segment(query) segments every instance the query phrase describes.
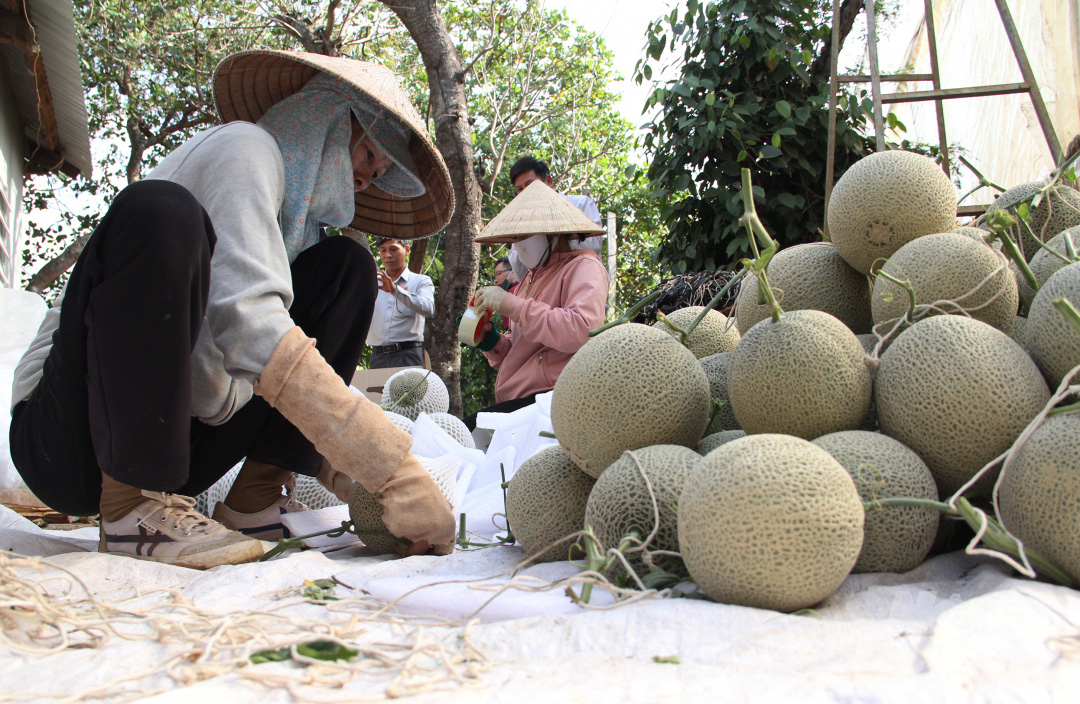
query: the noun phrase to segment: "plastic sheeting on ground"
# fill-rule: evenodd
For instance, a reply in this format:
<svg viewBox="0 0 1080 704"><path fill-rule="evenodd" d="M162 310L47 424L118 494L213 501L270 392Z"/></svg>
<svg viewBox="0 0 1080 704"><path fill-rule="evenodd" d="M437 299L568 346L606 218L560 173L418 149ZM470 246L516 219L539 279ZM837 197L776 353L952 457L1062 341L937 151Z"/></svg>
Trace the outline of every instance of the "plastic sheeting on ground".
<svg viewBox="0 0 1080 704"><path fill-rule="evenodd" d="M532 566L513 574L523 555L520 548L499 547L458 553L445 558L416 557L403 560L363 555L363 548L289 554L273 561L198 572L94 553L93 528L67 533L42 530L6 509L0 509L0 547L27 555L40 555L75 574L101 599L171 587L204 608L237 614L271 604L277 591L332 575L343 584L334 595L365 594L396 603L397 613L463 620L460 624L430 625L431 638L469 639L488 667L464 689L416 694L409 702L683 701L754 700L897 702L924 701L1075 701L1080 688L1080 592L1014 577L1002 564L957 553L937 557L905 575L851 575L838 592L807 614L793 615L691 599L650 599L611 608L612 597L596 591L592 611L573 604L559 581L578 572L568 561ZM0 643L0 692L79 692L149 668L171 656L169 644L113 640L96 649L71 649L42 657L22 656ZM156 695L150 701L291 701L286 689L259 687L236 671ZM387 680L376 673L355 678L338 691L306 686L293 691L313 700L355 700L384 694ZM137 683L143 693L175 688L175 682L160 675ZM287 673L299 670L294 663L271 663L244 672ZM373 624L369 636L380 643L394 638L396 631ZM307 617L327 607L315 603L299 607ZM512 576L525 590L505 587ZM545 582L554 588L530 591Z"/></svg>

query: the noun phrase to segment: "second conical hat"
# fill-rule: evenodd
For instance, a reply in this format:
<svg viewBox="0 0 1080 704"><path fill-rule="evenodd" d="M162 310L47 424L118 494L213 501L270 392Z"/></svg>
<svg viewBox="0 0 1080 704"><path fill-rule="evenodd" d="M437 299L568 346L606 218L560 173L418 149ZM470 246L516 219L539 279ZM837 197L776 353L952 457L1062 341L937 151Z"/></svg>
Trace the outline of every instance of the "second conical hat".
<svg viewBox="0 0 1080 704"><path fill-rule="evenodd" d="M475 241L484 244L503 244L515 242L537 234L593 235L602 234L606 231L587 217L583 212L566 200L563 196L540 180L536 180L524 189L497 215L486 226Z"/></svg>

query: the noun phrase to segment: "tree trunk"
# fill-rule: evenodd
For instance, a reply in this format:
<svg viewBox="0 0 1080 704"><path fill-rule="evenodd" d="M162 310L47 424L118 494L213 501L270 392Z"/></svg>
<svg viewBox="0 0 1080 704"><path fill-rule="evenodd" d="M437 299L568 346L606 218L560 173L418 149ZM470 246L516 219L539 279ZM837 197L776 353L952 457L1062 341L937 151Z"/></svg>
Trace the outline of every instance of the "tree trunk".
<svg viewBox="0 0 1080 704"><path fill-rule="evenodd" d="M435 0L379 0L397 15L418 47L428 74L430 97L430 107L436 143L449 171L456 201L456 210L445 232L444 267L436 302L435 314L427 320L426 342L433 369L446 383L450 393L450 412L459 415L462 409L460 367L460 349L456 335L456 315L466 307L476 284L479 246L473 242L481 226L481 189L475 176L471 128L465 95L463 67Z"/></svg>
<svg viewBox="0 0 1080 704"><path fill-rule="evenodd" d="M865 4L863 0L843 0L840 9L840 33L839 44L842 49L845 39L852 29L855 20ZM831 70L831 34L826 39L821 53L813 62L810 72L813 76L823 77L827 80L830 76ZM833 19L830 12L829 21Z"/></svg>
<svg viewBox="0 0 1080 704"><path fill-rule="evenodd" d="M31 279L26 287L27 291L42 293L76 262L92 232L87 232L70 245L59 255L43 265Z"/></svg>

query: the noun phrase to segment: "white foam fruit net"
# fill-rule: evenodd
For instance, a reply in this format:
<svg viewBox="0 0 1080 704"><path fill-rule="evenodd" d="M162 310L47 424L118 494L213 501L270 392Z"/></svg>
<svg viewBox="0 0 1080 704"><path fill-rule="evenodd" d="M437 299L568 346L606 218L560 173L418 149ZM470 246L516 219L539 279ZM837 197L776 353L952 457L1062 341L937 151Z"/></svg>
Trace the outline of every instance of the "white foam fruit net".
<svg viewBox="0 0 1080 704"><path fill-rule="evenodd" d="M417 457L418 461L428 472L444 496L451 505L456 515L460 500L456 493L457 475L460 464L459 459L451 455L446 455L438 458Z"/></svg>
<svg viewBox="0 0 1080 704"><path fill-rule="evenodd" d="M214 509L218 503L224 500L236 479L243 462L241 461L230 470L214 484L205 491L195 497L197 511L207 517L211 517Z"/></svg>
<svg viewBox="0 0 1080 704"><path fill-rule="evenodd" d="M295 479L295 484L292 491L292 496L312 510L316 510L332 506L343 505L345 502L323 487L314 477L296 474Z"/></svg>
<svg viewBox="0 0 1080 704"><path fill-rule="evenodd" d="M429 414L447 412L449 408L449 394L445 384L440 377L433 372L419 368L408 368L394 374L385 382L381 405L385 408L393 407L395 402L390 393L391 385L398 379L413 381L418 385L422 380L427 382L426 394L420 399L410 398L407 404L400 404L393 411L414 420L421 411Z"/></svg>
<svg viewBox="0 0 1080 704"><path fill-rule="evenodd" d="M475 442L470 431L462 420L451 414L447 413L430 413L429 415L434 422L456 441L465 447L471 449L475 449Z"/></svg>

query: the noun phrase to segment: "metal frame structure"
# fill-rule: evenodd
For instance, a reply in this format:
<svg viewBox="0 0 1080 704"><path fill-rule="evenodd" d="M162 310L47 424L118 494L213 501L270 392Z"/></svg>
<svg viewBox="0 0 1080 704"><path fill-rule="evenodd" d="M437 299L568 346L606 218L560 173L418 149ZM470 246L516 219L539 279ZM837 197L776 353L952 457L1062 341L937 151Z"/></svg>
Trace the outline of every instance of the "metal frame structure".
<svg viewBox="0 0 1080 704"><path fill-rule="evenodd" d="M836 136L836 105L839 82L871 82L876 151L885 151L882 105L908 102L935 101L939 143L944 172L949 173L948 150L943 101L949 99L1025 93L1029 95L1055 164L1061 161L1062 150L1011 14L1005 0L994 0L1024 82L973 87L942 89L932 0L923 0L930 61L930 74L880 75L878 60L874 0L865 0L868 36L867 43L871 75L856 75L838 76L840 0L833 0L833 15L829 110L829 126L825 200L826 212L834 183ZM912 92L882 94L881 82L901 83L910 81L930 81L933 89ZM961 206L957 215L975 215L985 211L985 206Z"/></svg>

